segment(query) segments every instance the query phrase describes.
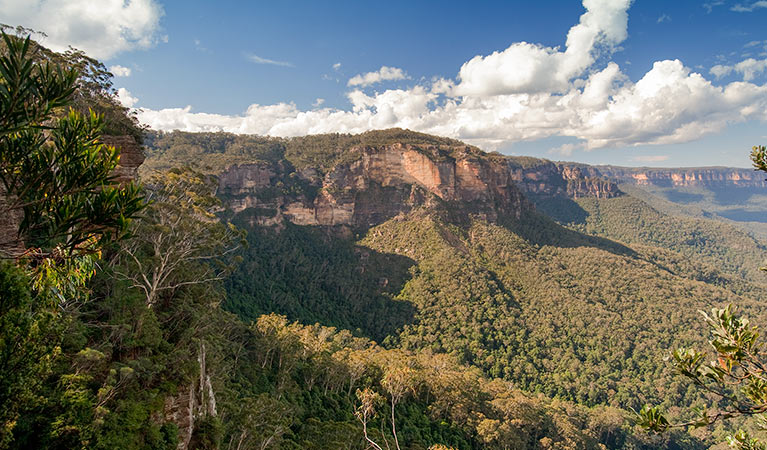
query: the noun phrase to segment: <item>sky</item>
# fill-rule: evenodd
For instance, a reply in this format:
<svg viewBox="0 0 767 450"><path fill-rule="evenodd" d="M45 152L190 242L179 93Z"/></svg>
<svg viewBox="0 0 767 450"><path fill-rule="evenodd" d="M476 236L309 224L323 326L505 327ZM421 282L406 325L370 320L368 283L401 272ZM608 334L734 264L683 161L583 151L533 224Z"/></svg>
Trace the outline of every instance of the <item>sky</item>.
<svg viewBox="0 0 767 450"><path fill-rule="evenodd" d="M156 130L217 131L283 136L336 132L349 133L396 127L456 138L490 151L588 163L667 167L717 165L748 167L750 147L767 143L767 0L655 0L421 1L374 1L96 0L0 0L0 23L25 26L47 34L41 43L59 52L71 45L104 62L114 75L114 84L124 105L137 109L139 120Z"/></svg>

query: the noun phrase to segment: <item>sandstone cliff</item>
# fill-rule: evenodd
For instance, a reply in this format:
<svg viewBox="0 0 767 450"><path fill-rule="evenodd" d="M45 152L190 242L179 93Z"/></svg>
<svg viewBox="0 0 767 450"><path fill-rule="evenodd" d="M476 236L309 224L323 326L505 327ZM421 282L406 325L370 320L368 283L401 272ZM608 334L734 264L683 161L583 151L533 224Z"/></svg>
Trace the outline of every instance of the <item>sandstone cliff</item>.
<svg viewBox="0 0 767 450"><path fill-rule="evenodd" d="M563 196L571 198L587 197L606 198L612 198L623 194L618 188L616 183L605 178L601 172L592 166L570 163L555 163L550 161L530 158L521 158L509 157L509 168L512 178L523 192L534 195L553 196Z"/></svg>
<svg viewBox="0 0 767 450"><path fill-rule="evenodd" d="M681 187L692 186L715 187L749 187L762 188L767 187L767 182L763 173L750 169L719 167L687 168L632 168L612 166L598 166L598 170L605 176L617 180L618 182L645 186L652 185L660 187Z"/></svg>
<svg viewBox="0 0 767 450"><path fill-rule="evenodd" d="M622 194L614 183L602 178L599 172L586 166L556 164L545 160L532 160L535 164L521 165L518 160L500 155L487 154L469 146L448 146L397 144L353 147L347 162L336 165L322 175L320 170L309 166L298 172L286 161L233 165L219 175L219 193L235 213L250 208L254 213L251 220L261 225L277 225L286 220L299 225L370 227L422 206L441 207L443 211L464 216L477 216L494 222L501 216L518 218L527 209L533 208L523 194L534 195L610 198Z"/></svg>
<svg viewBox="0 0 767 450"><path fill-rule="evenodd" d="M422 206L440 206L449 211L480 216L488 220L495 220L501 215L519 217L523 210L531 207L517 187L504 161L496 161L470 147L417 146L404 144L394 144L382 146L360 146L349 150L356 155L350 163L338 164L321 177L312 167L297 172L287 162L249 164L232 166L219 176L219 192L236 213L248 208L255 208L258 224L269 225L281 223L283 219L302 225L342 225L356 227L369 227Z"/></svg>

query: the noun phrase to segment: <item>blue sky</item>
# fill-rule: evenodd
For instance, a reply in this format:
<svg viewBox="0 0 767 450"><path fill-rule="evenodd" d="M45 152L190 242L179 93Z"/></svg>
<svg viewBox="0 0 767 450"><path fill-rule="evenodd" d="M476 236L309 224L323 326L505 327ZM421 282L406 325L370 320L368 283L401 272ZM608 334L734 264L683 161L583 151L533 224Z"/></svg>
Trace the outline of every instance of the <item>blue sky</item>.
<svg viewBox="0 0 767 450"><path fill-rule="evenodd" d="M489 150L598 164L670 166L720 165L747 166L750 146L767 143L767 31L767 1L633 1L624 0L467 2L391 1L300 1L256 2L245 1L77 0L0 0L0 22L28 26L49 34L44 43L57 50L73 45L104 61L117 76L114 80L124 102L141 109L140 118L156 129L217 130L288 136L319 132L352 132L396 126L455 137Z"/></svg>

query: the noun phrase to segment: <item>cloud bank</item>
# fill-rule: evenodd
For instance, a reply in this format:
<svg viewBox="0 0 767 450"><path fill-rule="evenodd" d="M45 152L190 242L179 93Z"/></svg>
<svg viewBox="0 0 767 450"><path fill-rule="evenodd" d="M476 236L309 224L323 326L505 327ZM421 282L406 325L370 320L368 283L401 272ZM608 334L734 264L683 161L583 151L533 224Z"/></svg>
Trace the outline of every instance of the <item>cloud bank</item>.
<svg viewBox="0 0 767 450"><path fill-rule="evenodd" d="M401 69L382 67L379 71L353 77L348 84L353 89L346 94L351 105L349 109L321 108L305 111L290 103L267 105L252 104L243 115L230 116L193 112L191 107L139 111L138 116L141 121L157 130L218 131L279 136L293 136L318 133L339 132L357 133L372 129L399 127L457 138L492 150L515 142L559 136L576 138L576 144L558 151L569 152L576 148L593 149L648 144L670 144L690 141L721 130L730 123L767 118L767 86L752 83L750 76L761 71L761 65L729 69L743 74L744 80L718 86L677 60L658 61L637 81L631 81L611 58L627 38L629 0L583 0L585 11L567 34L564 49L523 42L514 43L504 50L473 57L459 68L455 79L441 78L418 82L407 88L370 92L365 87L385 79L401 79L406 76Z"/></svg>
<svg viewBox="0 0 767 450"><path fill-rule="evenodd" d="M56 51L66 51L70 45L97 59L107 60L121 52L130 50L150 48L158 42L167 38L161 35L159 20L164 13L162 7L154 0L0 0L0 19L3 23L22 26L47 33L47 37L40 40L42 44Z"/></svg>

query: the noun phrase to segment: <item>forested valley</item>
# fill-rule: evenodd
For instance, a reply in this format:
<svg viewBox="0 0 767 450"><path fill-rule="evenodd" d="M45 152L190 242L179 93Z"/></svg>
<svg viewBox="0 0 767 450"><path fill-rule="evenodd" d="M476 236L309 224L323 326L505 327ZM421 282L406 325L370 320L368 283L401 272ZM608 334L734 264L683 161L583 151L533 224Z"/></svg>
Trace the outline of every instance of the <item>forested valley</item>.
<svg viewBox="0 0 767 450"><path fill-rule="evenodd" d="M610 181L557 169L548 161L487 153L459 141L397 129L360 133L281 138L212 133L158 132L146 129L116 100L107 68L80 52L54 53L27 39L5 35L0 60L0 227L0 448L105 449L684 449L723 448L726 435L740 427L754 432L759 424L747 416L701 428L676 428L653 434L637 424L639 409L659 404L673 421L691 420L694 408L717 406L719 398L683 378L667 359L677 347L704 346L709 337L697 311L734 304L757 325L767 324L767 277L760 271L767 249L756 237L725 222L666 214L637 197L610 187ZM147 158L128 171L127 149L135 147ZM523 191L513 174L538 186Z"/></svg>

